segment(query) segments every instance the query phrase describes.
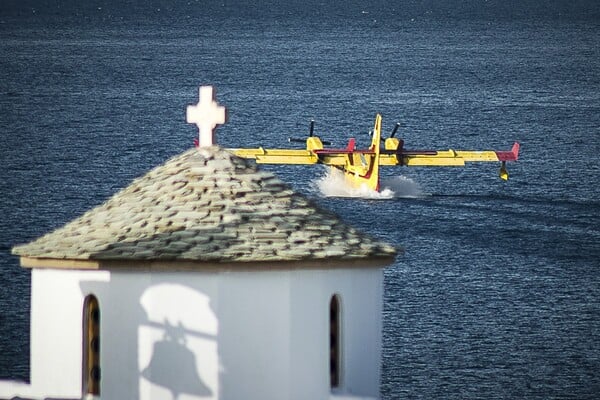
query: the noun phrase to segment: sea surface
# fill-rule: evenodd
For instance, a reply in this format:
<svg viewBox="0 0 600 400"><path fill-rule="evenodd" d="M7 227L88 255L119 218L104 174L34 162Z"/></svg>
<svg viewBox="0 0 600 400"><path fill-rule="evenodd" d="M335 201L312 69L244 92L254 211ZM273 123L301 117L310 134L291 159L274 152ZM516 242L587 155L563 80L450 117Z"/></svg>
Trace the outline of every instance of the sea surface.
<svg viewBox="0 0 600 400"><path fill-rule="evenodd" d="M318 167L265 166L291 185L367 233L404 248L404 254L385 270L381 399L593 399L600 391L600 4L592 1L363 1L241 2L237 1L137 2L126 1L52 2L2 0L0 10L0 377L27 380L29 375L29 310L30 272L19 267L18 259L10 254L10 247L33 239L69 221L98 204L142 174L192 146L197 130L185 122L185 106L196 102L199 84L215 85L219 101L229 109L229 122L217 130L217 140L223 147L289 146L288 137L306 137L309 120L316 120L315 132L341 148L352 137L366 147L376 112L382 114L385 133L399 121L407 149L509 149L514 141L522 143L520 161L509 164L510 181L500 181L496 164L470 165L464 168L392 168L382 171L394 195L346 198L325 196L320 184L327 171Z"/></svg>

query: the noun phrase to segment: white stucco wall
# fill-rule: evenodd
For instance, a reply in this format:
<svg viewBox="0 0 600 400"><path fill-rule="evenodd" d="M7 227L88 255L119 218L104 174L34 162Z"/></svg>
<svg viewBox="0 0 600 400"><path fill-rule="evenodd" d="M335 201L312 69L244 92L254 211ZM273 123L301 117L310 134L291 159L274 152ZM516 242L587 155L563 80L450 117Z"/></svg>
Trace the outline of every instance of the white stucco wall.
<svg viewBox="0 0 600 400"><path fill-rule="evenodd" d="M329 302L333 294L340 295L342 326L342 379L338 393L377 397L379 390L381 334L382 274L380 269L363 269L225 271L215 272L193 272L89 271L38 269L32 272L32 338L31 391L11 394L42 394L48 397L76 397L81 395L82 319L83 302L86 295L93 294L99 299L101 320L101 397L107 399L236 399L329 399L331 392L329 385Z"/></svg>
<svg viewBox="0 0 600 400"><path fill-rule="evenodd" d="M82 292L80 284L81 280L93 280L97 282L107 282L110 275L108 271L85 271L50 269L33 269L31 277L31 299L30 384L4 381L0 383L0 398L10 398L16 396L23 396L35 398L81 398L82 336L82 316L83 302L87 293Z"/></svg>
<svg viewBox="0 0 600 400"><path fill-rule="evenodd" d="M336 393L375 397L379 397L381 342L381 318L383 295L383 281L381 269L335 269L333 270L307 270L292 272L291 302L292 306L290 312L294 317L291 322L292 377L290 399L325 398L329 392L329 304L333 294L339 294L341 313L341 381Z"/></svg>

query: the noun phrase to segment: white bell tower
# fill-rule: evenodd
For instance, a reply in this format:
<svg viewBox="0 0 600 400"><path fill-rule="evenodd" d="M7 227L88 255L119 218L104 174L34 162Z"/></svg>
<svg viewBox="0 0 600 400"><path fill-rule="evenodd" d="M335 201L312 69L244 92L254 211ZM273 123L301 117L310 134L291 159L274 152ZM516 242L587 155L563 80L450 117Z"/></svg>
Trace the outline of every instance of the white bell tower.
<svg viewBox="0 0 600 400"><path fill-rule="evenodd" d="M233 400L376 399L379 395L383 268L394 260L396 249L358 231L290 189L270 173L258 170L254 164L213 145L214 128L226 120L226 110L215 102L213 89L202 87L199 105L188 108L188 120L199 125L201 151L190 149L140 177L105 202L58 229L12 251L32 273L31 348L31 383L0 382L0 399L13 397L74 399Z"/></svg>

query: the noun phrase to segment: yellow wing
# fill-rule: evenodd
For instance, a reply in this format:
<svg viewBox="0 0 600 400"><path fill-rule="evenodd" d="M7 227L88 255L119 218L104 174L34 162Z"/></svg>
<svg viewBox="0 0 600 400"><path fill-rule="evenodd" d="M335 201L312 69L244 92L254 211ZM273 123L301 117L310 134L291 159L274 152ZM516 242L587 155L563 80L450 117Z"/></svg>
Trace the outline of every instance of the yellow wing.
<svg viewBox="0 0 600 400"><path fill-rule="evenodd" d="M351 139L345 149L325 149L321 140L312 134L313 126L311 122L310 136L306 140L306 149L266 149L261 147L252 149L227 149L240 157L255 159L257 163L280 164L321 164L328 165L343 171L349 183L355 186L366 185L374 190L379 190L379 166L437 166L442 167L463 166L468 162L501 162L500 177L505 180L509 178L505 165L506 161L517 161L520 147L519 143L515 143L510 151L499 151L487 150L481 151L459 150L410 150L404 149L402 140L394 137L395 129L391 136L383 141L385 145L381 146L381 116L377 114L373 131L371 144L369 148L360 150L355 148L355 139Z"/></svg>

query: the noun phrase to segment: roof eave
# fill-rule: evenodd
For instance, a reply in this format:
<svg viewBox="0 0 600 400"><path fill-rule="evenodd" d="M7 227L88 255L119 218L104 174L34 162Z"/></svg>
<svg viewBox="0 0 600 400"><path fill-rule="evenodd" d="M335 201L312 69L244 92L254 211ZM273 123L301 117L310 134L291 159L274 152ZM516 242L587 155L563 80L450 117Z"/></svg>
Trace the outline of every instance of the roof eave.
<svg viewBox="0 0 600 400"><path fill-rule="evenodd" d="M384 256L374 256L366 258L332 258L309 260L276 260L233 262L208 262L188 260L96 260L74 259L41 258L21 256L20 261L22 267L27 268L89 270L122 270L145 271L240 271L250 270L252 271L261 270L322 269L357 268L382 268L393 263L396 255L386 255Z"/></svg>

